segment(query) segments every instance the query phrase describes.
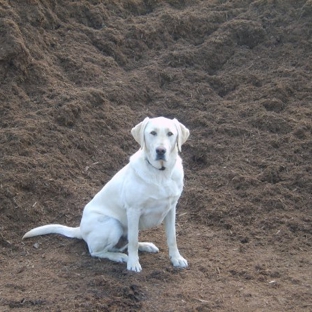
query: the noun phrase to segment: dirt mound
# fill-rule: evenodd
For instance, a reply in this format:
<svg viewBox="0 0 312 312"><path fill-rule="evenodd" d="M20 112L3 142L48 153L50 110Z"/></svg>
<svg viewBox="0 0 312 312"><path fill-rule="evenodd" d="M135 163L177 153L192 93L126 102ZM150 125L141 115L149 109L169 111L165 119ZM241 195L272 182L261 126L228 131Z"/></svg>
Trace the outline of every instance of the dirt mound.
<svg viewBox="0 0 312 312"><path fill-rule="evenodd" d="M238 1L137 0L115 1L5 1L0 2L0 145L0 234L1 310L36 311L275 311L307 311L311 310L312 168L312 36L312 4L311 0L297 1L242 0ZM142 274L127 273L125 266L90 257L83 242L56 236L43 237L22 242L21 235L34 226L52 222L78 226L83 207L138 148L130 134L130 129L145 117L159 115L177 118L191 130L191 136L184 146L182 154L186 173L185 189L179 204L177 226L179 247L191 266L186 270L174 270L169 263L163 229L156 229L142 233L142 238L154 240L161 250L157 255L141 255Z"/></svg>

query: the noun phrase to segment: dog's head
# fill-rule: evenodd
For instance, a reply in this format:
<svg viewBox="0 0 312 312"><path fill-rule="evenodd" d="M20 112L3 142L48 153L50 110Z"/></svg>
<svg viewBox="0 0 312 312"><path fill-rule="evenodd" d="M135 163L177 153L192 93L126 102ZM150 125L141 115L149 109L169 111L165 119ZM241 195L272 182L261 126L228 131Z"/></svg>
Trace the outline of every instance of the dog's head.
<svg viewBox="0 0 312 312"><path fill-rule="evenodd" d="M189 130L176 119L170 119L162 117L152 118L151 119L147 117L140 123L131 130L132 135L139 144L146 154L147 161L155 168L162 170L166 169L167 166L174 164L178 153L181 149L182 144L186 141L189 136Z"/></svg>

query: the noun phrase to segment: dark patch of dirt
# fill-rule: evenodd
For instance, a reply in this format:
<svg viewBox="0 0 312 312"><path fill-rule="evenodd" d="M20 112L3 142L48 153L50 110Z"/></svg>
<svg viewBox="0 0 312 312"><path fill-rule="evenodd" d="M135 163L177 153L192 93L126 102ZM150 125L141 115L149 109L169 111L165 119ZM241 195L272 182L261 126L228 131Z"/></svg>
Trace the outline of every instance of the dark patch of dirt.
<svg viewBox="0 0 312 312"><path fill-rule="evenodd" d="M312 161L312 0L289 1L253 0L213 0L209 1L167 0L17 1L1 0L0 5L0 236L0 311L311 311L312 307ZM57 236L40 237L25 241L20 240L26 231L37 225L54 222L77 226L84 206L92 197L128 160L138 147L130 134L130 129L145 117L160 116L177 118L191 130L191 137L184 146L182 154L185 168L185 188L177 214L178 241L181 253L188 259L190 266L185 270L175 270L169 262L163 228L155 229L141 234L142 239L153 240L160 248L160 254L141 254L142 274L127 272L125 265L89 257L84 242Z"/></svg>

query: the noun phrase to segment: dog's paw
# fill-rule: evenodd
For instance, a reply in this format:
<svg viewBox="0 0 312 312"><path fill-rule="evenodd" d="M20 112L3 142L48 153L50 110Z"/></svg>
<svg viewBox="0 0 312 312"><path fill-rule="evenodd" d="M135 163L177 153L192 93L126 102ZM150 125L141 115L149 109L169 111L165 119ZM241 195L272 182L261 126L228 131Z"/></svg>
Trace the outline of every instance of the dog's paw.
<svg viewBox="0 0 312 312"><path fill-rule="evenodd" d="M133 261L128 258L127 267L127 268L129 271L140 272L142 271L142 268L138 260L134 261Z"/></svg>
<svg viewBox="0 0 312 312"><path fill-rule="evenodd" d="M183 268L184 268L188 267L188 263L186 259L181 256L177 256L175 257L171 257L171 263L172 263L174 267Z"/></svg>
<svg viewBox="0 0 312 312"><path fill-rule="evenodd" d="M144 242L140 242L139 245L139 250L143 252L155 253L159 252L159 250L157 246L152 243Z"/></svg>
<svg viewBox="0 0 312 312"><path fill-rule="evenodd" d="M107 258L113 261L117 262L124 263L128 261L128 255L123 253L113 252L109 253L107 253L106 258Z"/></svg>

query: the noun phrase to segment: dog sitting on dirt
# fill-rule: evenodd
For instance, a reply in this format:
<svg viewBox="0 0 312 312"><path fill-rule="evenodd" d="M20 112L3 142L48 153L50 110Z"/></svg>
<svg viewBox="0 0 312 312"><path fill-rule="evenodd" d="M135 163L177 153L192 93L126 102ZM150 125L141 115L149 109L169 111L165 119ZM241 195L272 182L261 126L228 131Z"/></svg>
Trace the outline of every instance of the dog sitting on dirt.
<svg viewBox="0 0 312 312"><path fill-rule="evenodd" d="M181 256L177 247L175 226L176 206L183 189L184 174L182 160L178 154L182 145L189 138L189 130L176 119L168 119L163 117L151 118L147 117L130 131L141 147L130 159L129 163L116 174L95 196L85 207L79 227L72 227L56 224L45 225L33 229L26 233L23 238L29 238L35 236L55 233L73 238L84 239L87 244L91 256L109 259L118 262L127 262L127 269L138 273L142 270L139 260L138 251L155 253L160 250L151 242L138 242L139 230L148 229L159 225L164 221L169 251L169 256L173 266L183 268L188 266L187 260ZM123 252L128 248L128 255Z"/></svg>

